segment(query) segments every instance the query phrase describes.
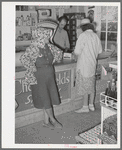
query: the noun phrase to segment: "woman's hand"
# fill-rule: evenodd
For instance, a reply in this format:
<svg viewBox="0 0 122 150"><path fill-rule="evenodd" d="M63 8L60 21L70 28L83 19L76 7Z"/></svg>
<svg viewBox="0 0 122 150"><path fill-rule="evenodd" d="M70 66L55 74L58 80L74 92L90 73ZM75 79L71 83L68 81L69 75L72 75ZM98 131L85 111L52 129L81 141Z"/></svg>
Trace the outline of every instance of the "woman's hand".
<svg viewBox="0 0 122 150"><path fill-rule="evenodd" d="M109 58L110 60L112 52L103 52L99 54L97 59L104 59Z"/></svg>
<svg viewBox="0 0 122 150"><path fill-rule="evenodd" d="M64 51L65 52L67 52L69 49L66 47Z"/></svg>
<svg viewBox="0 0 122 150"><path fill-rule="evenodd" d="M52 64L54 64L56 60L54 58Z"/></svg>

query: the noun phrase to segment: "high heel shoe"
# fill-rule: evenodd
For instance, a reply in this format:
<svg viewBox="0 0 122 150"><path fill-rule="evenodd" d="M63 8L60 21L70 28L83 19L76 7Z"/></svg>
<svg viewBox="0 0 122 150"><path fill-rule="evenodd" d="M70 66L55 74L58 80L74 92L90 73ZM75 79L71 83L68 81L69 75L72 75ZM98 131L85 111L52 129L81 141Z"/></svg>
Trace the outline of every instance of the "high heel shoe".
<svg viewBox="0 0 122 150"><path fill-rule="evenodd" d="M47 123L43 122L43 127L54 129L55 128L53 124L49 122Z"/></svg>
<svg viewBox="0 0 122 150"><path fill-rule="evenodd" d="M51 125L52 123L54 127L57 128L61 128L62 130L63 126L63 125L56 120L53 122L51 120Z"/></svg>

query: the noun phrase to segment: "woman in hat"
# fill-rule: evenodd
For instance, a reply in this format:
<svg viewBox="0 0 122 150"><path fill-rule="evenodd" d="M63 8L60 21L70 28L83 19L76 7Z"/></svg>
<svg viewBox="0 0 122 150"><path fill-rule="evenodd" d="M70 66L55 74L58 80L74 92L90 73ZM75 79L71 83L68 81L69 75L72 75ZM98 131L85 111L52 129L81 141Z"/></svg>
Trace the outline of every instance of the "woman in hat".
<svg viewBox="0 0 122 150"><path fill-rule="evenodd" d="M25 53L22 55L20 59L25 68L27 69L25 75L25 84L27 84L31 85L32 96L34 107L38 109L43 109L44 113L44 121L43 126L52 128L54 127L58 128L62 128L62 124L58 122L54 115L53 109L53 105L59 105L60 103L59 95L55 79L55 73L53 63L55 60L57 61L61 58L62 52L60 49L55 46L51 44L50 45L49 38L51 37L52 33L52 29L36 26L32 31L32 35L33 39L30 46L26 49Z"/></svg>
<svg viewBox="0 0 122 150"><path fill-rule="evenodd" d="M67 52L70 47L69 38L66 30L64 30L64 28L68 21L68 18L65 16L63 16L58 19L59 23L58 27L53 38L53 40L56 46L58 46L62 51Z"/></svg>
<svg viewBox="0 0 122 150"><path fill-rule="evenodd" d="M102 53L102 49L101 42L97 35L94 31L94 26L87 17L81 21L80 29L81 27L82 32L78 38L74 52L78 57L77 63L76 74L76 84L77 94L82 95L84 95L84 99L83 106L82 108L74 112L77 112L75 113L89 112L89 110L94 111L95 109L94 105L95 91L95 76L97 61L97 59L101 59L106 58L110 56L110 54L105 55L103 54ZM90 100L88 104L88 101L88 97L90 97Z"/></svg>

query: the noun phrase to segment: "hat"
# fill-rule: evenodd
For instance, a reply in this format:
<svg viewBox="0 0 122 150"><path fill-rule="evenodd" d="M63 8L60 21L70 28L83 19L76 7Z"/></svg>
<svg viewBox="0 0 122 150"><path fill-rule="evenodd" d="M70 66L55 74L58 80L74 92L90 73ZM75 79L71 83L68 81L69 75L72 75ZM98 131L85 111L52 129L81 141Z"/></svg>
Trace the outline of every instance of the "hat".
<svg viewBox="0 0 122 150"><path fill-rule="evenodd" d="M82 25L88 24L91 24L90 20L87 18L85 18L81 20L81 24L78 26L77 27L78 30Z"/></svg>

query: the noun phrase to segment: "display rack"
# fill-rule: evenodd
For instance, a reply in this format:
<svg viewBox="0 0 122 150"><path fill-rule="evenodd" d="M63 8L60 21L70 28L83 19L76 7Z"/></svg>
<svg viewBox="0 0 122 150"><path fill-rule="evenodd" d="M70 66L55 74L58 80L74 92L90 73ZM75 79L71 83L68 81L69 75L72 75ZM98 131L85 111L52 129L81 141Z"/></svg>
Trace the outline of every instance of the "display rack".
<svg viewBox="0 0 122 150"><path fill-rule="evenodd" d="M100 145L100 143L105 144L117 144L117 140L114 139L113 136L109 137L106 133L106 131L104 134L103 129L103 124L104 120L111 116L117 115L117 110L118 100L112 97L105 95L105 92L102 92L100 95L101 112L101 133L102 134L98 135L99 140L100 138L99 143ZM115 61L116 62L111 62L109 63L109 67L111 67L113 69L117 69L117 62ZM117 121L116 124L117 126Z"/></svg>
<svg viewBox="0 0 122 150"><path fill-rule="evenodd" d="M23 46L30 45L31 41L31 30L34 25L35 27L35 25L37 22L37 12L33 10L29 10L27 11L16 11L16 46Z"/></svg>
<svg viewBox="0 0 122 150"><path fill-rule="evenodd" d="M66 26L65 27L65 28L68 33L69 36L70 34L69 38L70 42L70 49L73 51L75 47L77 39L76 27L79 26L77 24L77 20L83 20L81 19L85 18L85 13L65 13L64 16L66 16L68 19L69 20Z"/></svg>

